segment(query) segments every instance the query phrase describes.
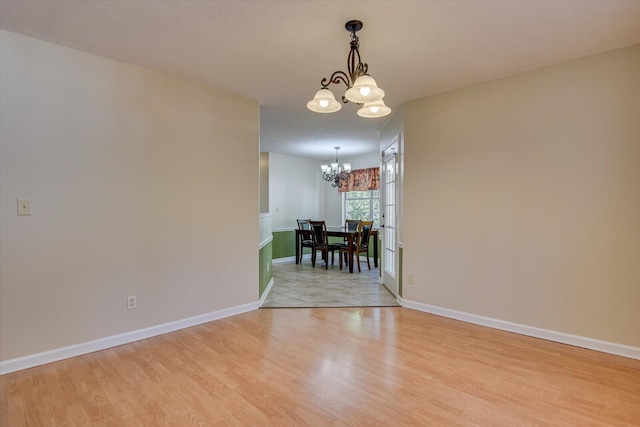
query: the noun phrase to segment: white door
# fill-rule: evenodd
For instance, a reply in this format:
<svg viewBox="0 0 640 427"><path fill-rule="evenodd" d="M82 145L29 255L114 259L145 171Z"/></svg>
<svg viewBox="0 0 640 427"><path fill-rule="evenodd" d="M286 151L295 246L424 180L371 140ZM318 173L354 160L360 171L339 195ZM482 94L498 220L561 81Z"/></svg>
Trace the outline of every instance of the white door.
<svg viewBox="0 0 640 427"><path fill-rule="evenodd" d="M391 292L397 297L398 295L398 280L397 276L398 264L397 241L398 216L397 199L398 138L388 148L383 151L382 156L383 161L382 166L381 180L382 192L382 218L380 230L382 237L382 264L383 268L382 275L382 280L385 286Z"/></svg>

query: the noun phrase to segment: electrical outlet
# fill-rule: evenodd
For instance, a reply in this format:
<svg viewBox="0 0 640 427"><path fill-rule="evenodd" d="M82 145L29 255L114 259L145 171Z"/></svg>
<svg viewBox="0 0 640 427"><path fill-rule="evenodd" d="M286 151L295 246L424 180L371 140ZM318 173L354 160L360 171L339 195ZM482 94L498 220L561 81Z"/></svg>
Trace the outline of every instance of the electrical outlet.
<svg viewBox="0 0 640 427"><path fill-rule="evenodd" d="M137 305L136 296L134 295L127 297L127 308L128 310L132 310L137 308Z"/></svg>
<svg viewBox="0 0 640 427"><path fill-rule="evenodd" d="M408 284L414 284L414 276L412 275L408 275Z"/></svg>
<svg viewBox="0 0 640 427"><path fill-rule="evenodd" d="M269 263L267 263L267 271L269 272L271 269L271 264Z"/></svg>
<svg viewBox="0 0 640 427"><path fill-rule="evenodd" d="M17 202L17 214L20 216L29 216L32 214L31 211L31 200L29 199L18 199Z"/></svg>

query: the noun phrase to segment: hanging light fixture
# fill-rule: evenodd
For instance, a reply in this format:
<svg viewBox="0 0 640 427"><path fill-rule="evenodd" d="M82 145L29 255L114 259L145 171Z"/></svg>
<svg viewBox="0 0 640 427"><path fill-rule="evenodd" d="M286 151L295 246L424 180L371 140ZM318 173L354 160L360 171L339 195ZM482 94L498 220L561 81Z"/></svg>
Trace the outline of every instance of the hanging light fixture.
<svg viewBox="0 0 640 427"><path fill-rule="evenodd" d="M340 179L348 179L349 175L351 171L351 163L344 163L341 167L339 164L338 153L339 147L333 147L336 151L336 158L335 162L328 165L321 165L321 167L323 174L322 176L324 180L331 182L333 187L338 187Z"/></svg>
<svg viewBox="0 0 640 427"><path fill-rule="evenodd" d="M359 39L356 34L363 26L362 21L355 20L346 22L345 27L351 34L350 50L347 62L348 74L343 71L335 71L328 80L325 76L321 81L322 88L317 91L313 99L307 103L307 108L314 112L325 113L332 113L340 110L342 106L335 98L328 85L343 83L348 87L341 99L344 103L351 102L364 106L356 113L361 117L371 118L387 116L392 110L384 104L385 91L378 87L374 79L368 73L368 64L362 62L359 51Z"/></svg>

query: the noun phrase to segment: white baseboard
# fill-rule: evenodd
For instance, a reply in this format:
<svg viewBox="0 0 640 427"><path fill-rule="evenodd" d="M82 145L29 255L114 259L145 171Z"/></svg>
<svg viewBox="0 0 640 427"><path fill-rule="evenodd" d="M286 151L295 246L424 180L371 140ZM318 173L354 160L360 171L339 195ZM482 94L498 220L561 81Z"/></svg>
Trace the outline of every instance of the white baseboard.
<svg viewBox="0 0 640 427"><path fill-rule="evenodd" d="M259 301L258 305L260 308L264 302L270 290L274 283L273 276L270 281L264 291Z"/></svg>
<svg viewBox="0 0 640 427"><path fill-rule="evenodd" d="M272 259L272 263L276 264L281 263L293 261L295 262L295 256L290 256L292 257L287 257ZM304 258L305 256L309 256L311 255L306 255L302 257Z"/></svg>
<svg viewBox="0 0 640 427"><path fill-rule="evenodd" d="M8 360L0 362L0 375L1 375L61 360L133 342L220 319L255 310L259 308L258 302L249 303L183 319L150 327L107 337L44 352Z"/></svg>
<svg viewBox="0 0 640 427"><path fill-rule="evenodd" d="M640 360L640 347L636 347L605 341L559 332L500 320L467 313L431 305L417 302L405 299L401 300L404 307L445 317L515 333L561 343L617 355Z"/></svg>

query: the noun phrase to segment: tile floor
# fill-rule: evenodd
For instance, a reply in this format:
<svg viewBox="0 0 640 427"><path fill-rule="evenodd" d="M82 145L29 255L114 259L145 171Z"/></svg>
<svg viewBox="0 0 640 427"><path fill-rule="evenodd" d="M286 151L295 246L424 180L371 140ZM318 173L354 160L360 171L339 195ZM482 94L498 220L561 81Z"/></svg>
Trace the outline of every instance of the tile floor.
<svg viewBox="0 0 640 427"><path fill-rule="evenodd" d="M274 282L261 308L325 307L378 306L399 306L395 298L384 286L379 283L379 268L374 268L371 260L372 269L368 270L366 261L361 263L362 272L358 274L356 266L352 275L346 269L340 270L337 259L334 266L329 265L328 271L321 262L317 262L315 268L311 266L310 258L304 257L301 264L296 265L294 260L273 263L272 271Z"/></svg>

